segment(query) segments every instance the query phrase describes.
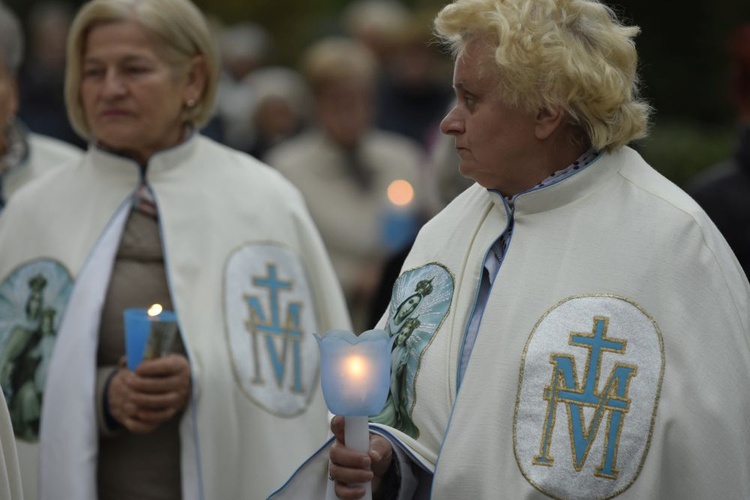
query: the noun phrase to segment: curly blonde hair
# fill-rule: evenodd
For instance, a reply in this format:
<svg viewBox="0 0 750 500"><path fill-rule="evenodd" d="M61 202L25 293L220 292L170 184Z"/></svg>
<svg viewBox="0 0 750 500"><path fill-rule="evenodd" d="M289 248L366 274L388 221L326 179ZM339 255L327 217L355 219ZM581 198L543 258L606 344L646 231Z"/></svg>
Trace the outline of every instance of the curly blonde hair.
<svg viewBox="0 0 750 500"><path fill-rule="evenodd" d="M467 43L474 38L484 38L494 49L494 68L500 76L498 91L504 102L513 106L520 106L530 111L560 107L566 111L570 123L581 128L594 149L611 151L647 135L651 107L639 97L636 48L633 39L640 31L639 27L622 25L611 9L595 0L456 0L442 9L435 20L435 32L448 46L456 58L460 57Z"/></svg>

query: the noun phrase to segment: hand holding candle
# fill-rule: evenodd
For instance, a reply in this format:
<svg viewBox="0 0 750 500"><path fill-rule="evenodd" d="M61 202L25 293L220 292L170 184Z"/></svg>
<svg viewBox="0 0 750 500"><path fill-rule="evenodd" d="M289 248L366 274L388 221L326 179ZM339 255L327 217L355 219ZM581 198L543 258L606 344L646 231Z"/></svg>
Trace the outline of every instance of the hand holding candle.
<svg viewBox="0 0 750 500"><path fill-rule="evenodd" d="M368 416L377 414L382 410L388 395L390 376L390 353L394 338L390 338L387 332L380 330L370 330L358 336L350 332L336 330L328 332L324 337L316 336L321 352L321 383L326 404L332 413L345 416L345 446L367 454L369 446ZM371 490L369 482L365 487L366 491L365 499L371 498Z"/></svg>

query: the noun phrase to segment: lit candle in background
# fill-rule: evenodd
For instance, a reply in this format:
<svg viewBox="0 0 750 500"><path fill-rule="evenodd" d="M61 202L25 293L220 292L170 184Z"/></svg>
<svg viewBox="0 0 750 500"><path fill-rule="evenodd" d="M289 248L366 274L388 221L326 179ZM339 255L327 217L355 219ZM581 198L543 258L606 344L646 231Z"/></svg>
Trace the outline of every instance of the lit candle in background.
<svg viewBox="0 0 750 500"><path fill-rule="evenodd" d="M410 204L414 197L414 190L411 184L404 180L395 180L388 185L387 192L388 199L396 206L406 206Z"/></svg>
<svg viewBox="0 0 750 500"><path fill-rule="evenodd" d="M417 230L417 219L413 204L415 194L413 186L407 180L399 179L391 182L387 189L387 202L383 213L382 230L382 238L385 245L390 251L397 251L410 242Z"/></svg>
<svg viewBox="0 0 750 500"><path fill-rule="evenodd" d="M390 384L390 360L391 348L395 337L391 338L385 330L369 330L356 337L352 332L336 330L327 332L323 338L315 334L321 353L321 384L326 403L331 413L345 416L345 446L367 454L369 447L369 431L368 416L378 414L382 409L387 398ZM371 499L371 484L366 483L365 500ZM327 498L333 498L330 485Z"/></svg>

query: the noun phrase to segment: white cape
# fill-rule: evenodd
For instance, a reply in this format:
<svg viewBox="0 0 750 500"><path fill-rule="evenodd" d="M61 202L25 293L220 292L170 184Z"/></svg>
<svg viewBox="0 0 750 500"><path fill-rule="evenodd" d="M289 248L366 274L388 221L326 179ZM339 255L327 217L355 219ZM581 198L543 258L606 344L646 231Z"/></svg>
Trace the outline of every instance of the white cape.
<svg viewBox="0 0 750 500"><path fill-rule="evenodd" d="M72 145L54 138L30 132L27 137L29 150L28 158L24 162L7 172L3 179L3 198L7 200L19 189L31 181L53 171L58 167L78 161L84 152Z"/></svg>
<svg viewBox="0 0 750 500"><path fill-rule="evenodd" d="M323 245L295 188L273 170L251 158L195 134L187 143L155 155L150 162L146 180L153 190L159 210L167 276L178 321L191 364L193 395L181 423L183 495L185 499L259 499L279 485L302 459L314 450L327 433L327 411L318 385L319 357L312 333L350 326L343 299ZM29 295L27 282L39 273L46 277L45 304L58 307L56 343L48 366L41 417L40 498L96 500L97 428L94 395L95 364L101 309L121 231L141 172L134 162L92 147L77 166L49 174L11 200L0 222L0 274L3 290L21 311ZM32 460L37 446L18 440Z"/></svg>
<svg viewBox="0 0 750 500"><path fill-rule="evenodd" d="M473 185L423 228L395 285L386 323L393 333L411 322L412 331L395 366L402 371L400 391L378 420L393 425L389 432L414 461L434 470L433 480L421 483L421 491L436 500L473 499L663 499L750 498L750 392L750 285L720 233L694 201L646 164L634 150L623 148L559 183L523 194L515 202L515 230L489 297L473 351L459 389L458 371L469 315L474 308L485 255L509 222L501 195ZM395 321L398 312L416 294L422 298L405 321ZM310 474L302 468L289 483L308 480ZM315 498L315 494L284 496L283 490L277 498Z"/></svg>

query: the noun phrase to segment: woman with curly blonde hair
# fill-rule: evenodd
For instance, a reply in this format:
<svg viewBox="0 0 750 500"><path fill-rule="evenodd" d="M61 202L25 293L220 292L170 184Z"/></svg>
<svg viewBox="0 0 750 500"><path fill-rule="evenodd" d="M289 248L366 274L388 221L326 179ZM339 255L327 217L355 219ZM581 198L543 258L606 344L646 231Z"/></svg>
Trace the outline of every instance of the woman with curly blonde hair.
<svg viewBox="0 0 750 500"><path fill-rule="evenodd" d="M344 416L332 418L333 444L307 463L329 471L328 489L342 499L361 498L369 481L376 497L392 499L657 499L750 498L750 448L746 438L750 395L746 389L750 371L750 286L726 242L695 201L647 164L628 144L646 134L650 107L638 98L634 38L639 28L624 26L609 8L595 0L457 0L443 8L434 25L455 56L454 86L457 102L441 124L442 132L454 138L462 174L476 181L422 228L394 285L391 301L380 325L395 336L407 322L418 321L398 362L403 374L391 399L399 401L408 418L392 418L387 411L370 419L372 434L367 455L344 446ZM397 314L420 282L430 282L430 293L405 315ZM291 486L273 498L295 498Z"/></svg>

